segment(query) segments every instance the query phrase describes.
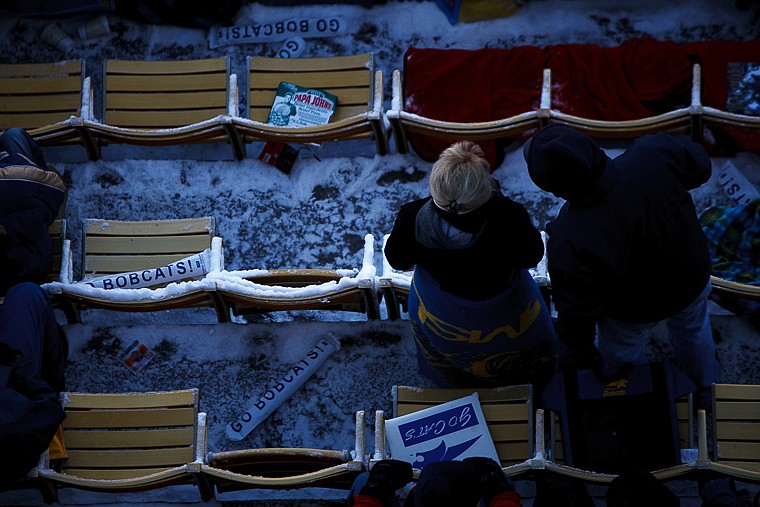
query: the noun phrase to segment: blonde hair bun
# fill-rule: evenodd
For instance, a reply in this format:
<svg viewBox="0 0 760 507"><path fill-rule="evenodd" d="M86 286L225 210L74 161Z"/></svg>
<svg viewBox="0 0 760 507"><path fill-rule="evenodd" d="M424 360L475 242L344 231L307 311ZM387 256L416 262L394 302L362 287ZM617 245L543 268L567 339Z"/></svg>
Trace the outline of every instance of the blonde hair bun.
<svg viewBox="0 0 760 507"><path fill-rule="evenodd" d="M434 164L430 176L429 184L430 192L434 202L438 207L447 211L460 214L472 211L485 204L490 198L494 188L490 175L490 166L481 147L472 141L460 141L445 149Z"/></svg>

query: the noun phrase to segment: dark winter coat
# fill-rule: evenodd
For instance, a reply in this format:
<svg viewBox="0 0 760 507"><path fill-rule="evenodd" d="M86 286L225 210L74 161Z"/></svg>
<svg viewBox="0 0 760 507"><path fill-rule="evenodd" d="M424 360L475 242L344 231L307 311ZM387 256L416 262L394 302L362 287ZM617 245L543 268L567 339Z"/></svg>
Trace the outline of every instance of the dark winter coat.
<svg viewBox="0 0 760 507"><path fill-rule="evenodd" d="M65 196L64 182L56 172L39 167L21 154L10 154L0 151L0 296L4 295L9 287L19 282L28 281L43 284L52 264L52 246L48 230L57 215Z"/></svg>
<svg viewBox="0 0 760 507"><path fill-rule="evenodd" d="M37 464L40 456L47 448L60 424L66 416L59 402L57 393L43 380L38 376L26 376L17 368L16 351L8 348L5 344L0 343L0 407L0 445L8 458L3 460L0 466L0 487L22 478L32 468Z"/></svg>
<svg viewBox="0 0 760 507"><path fill-rule="evenodd" d="M472 212L459 215L445 211L434 205L430 197L404 204L400 209L393 228L385 246L385 255L392 268L408 271L417 265L424 267L446 292L471 300L484 300L504 291L516 278L518 270L536 266L543 256L543 244L539 231L534 227L525 207L494 190L490 201ZM448 236L440 233L442 225L456 234Z"/></svg>
<svg viewBox="0 0 760 507"><path fill-rule="evenodd" d="M711 268L708 247L689 191L707 181L711 174L711 162L704 148L684 137L661 133L636 140L623 154L613 159L608 158L593 140L563 144L567 129L548 129L535 135L526 153L532 178L536 181L553 170L584 170L593 183L581 185L567 181L562 184L569 195L558 216L546 226L549 237L547 251L553 298L558 314L558 331L561 339L569 344L584 345L592 344L597 318L606 317L626 322L655 322L670 317L690 304L708 284ZM560 167L533 151L542 146L567 151L568 167Z"/></svg>

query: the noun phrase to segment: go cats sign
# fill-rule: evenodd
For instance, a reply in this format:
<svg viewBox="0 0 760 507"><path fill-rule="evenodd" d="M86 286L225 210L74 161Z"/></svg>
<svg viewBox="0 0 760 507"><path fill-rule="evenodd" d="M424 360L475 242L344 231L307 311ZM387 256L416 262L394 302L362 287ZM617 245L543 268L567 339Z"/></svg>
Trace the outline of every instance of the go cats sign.
<svg viewBox="0 0 760 507"><path fill-rule="evenodd" d="M486 424L477 393L468 396L386 421L386 433L392 458L409 462L416 468L421 469L429 463L443 461L461 460L467 457L480 456L490 457L498 462L499 458Z"/></svg>

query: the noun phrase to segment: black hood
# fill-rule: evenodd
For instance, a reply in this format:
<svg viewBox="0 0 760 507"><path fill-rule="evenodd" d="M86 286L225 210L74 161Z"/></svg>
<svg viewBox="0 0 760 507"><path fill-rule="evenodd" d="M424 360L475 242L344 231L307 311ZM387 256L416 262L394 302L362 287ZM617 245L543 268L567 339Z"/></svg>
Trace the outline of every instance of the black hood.
<svg viewBox="0 0 760 507"><path fill-rule="evenodd" d="M539 130L524 147L524 155L531 179L539 188L569 201L584 200L597 193L597 186L610 160L597 143L586 135L566 125L553 124Z"/></svg>

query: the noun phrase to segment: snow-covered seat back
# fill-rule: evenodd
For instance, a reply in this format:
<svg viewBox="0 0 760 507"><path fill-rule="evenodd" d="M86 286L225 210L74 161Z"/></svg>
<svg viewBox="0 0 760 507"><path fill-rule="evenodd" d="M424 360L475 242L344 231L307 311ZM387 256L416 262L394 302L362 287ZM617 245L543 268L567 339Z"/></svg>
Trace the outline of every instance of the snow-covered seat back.
<svg viewBox="0 0 760 507"><path fill-rule="evenodd" d="M70 322L81 322L81 309L101 309L136 312L149 312L184 308L211 307L217 311L217 317L222 321L228 320L228 314L218 308L213 292L215 283L207 279L207 273L220 271L223 267L222 239L215 236L215 220L212 216L188 219L133 221L90 219L83 224L81 278L73 283L52 282L45 285L56 303L62 308Z"/></svg>

